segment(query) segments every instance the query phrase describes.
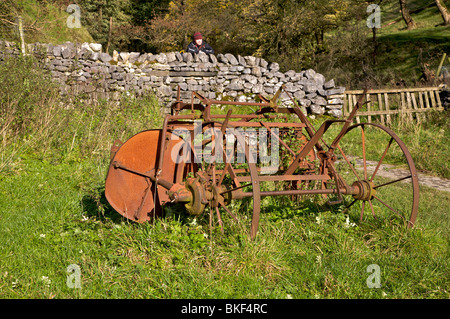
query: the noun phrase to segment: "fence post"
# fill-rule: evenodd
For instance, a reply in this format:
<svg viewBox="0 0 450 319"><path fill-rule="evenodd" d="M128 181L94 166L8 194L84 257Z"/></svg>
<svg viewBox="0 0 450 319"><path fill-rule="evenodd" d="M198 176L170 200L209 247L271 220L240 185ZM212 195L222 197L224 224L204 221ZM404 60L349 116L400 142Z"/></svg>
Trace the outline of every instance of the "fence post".
<svg viewBox="0 0 450 319"><path fill-rule="evenodd" d="M406 92L406 99L407 105L406 103L407 110L406 110L408 117L408 118L411 123L413 122L412 109L412 104L411 97L412 93L410 92Z"/></svg>
<svg viewBox="0 0 450 319"><path fill-rule="evenodd" d="M417 102L416 100L415 93L411 92L411 97L412 105L414 110L418 110ZM420 124L422 119L423 114L422 114L419 112L415 112L416 116L416 120L418 124Z"/></svg>
<svg viewBox="0 0 450 319"><path fill-rule="evenodd" d="M388 96L388 93L384 93L385 107L387 113L386 118L386 123L389 124L391 123L391 118L389 113L390 111Z"/></svg>
<svg viewBox="0 0 450 319"><path fill-rule="evenodd" d="M445 53L444 53L441 60L436 73L436 80L439 77L441 70L447 54Z"/></svg>
<svg viewBox="0 0 450 319"><path fill-rule="evenodd" d="M21 50L23 55L25 55L26 54L25 43L24 37L23 26L22 18L23 17L19 16L17 18L18 31L21 44Z"/></svg>
<svg viewBox="0 0 450 319"><path fill-rule="evenodd" d="M379 93L377 94L378 102L378 109L381 111L383 111L383 105L382 100L381 93ZM386 124L385 123L384 115L382 114L380 114L380 117L382 125Z"/></svg>

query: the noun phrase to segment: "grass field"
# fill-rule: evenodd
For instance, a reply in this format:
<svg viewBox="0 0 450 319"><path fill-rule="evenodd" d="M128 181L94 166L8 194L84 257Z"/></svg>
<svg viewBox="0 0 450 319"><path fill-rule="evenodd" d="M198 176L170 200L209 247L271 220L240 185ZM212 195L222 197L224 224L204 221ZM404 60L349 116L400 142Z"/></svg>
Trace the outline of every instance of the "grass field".
<svg viewBox="0 0 450 319"><path fill-rule="evenodd" d="M416 228L407 231L402 223L394 220L359 223L360 206L355 205L345 214L341 205L329 207L321 197L313 197L300 201L277 198L264 198L259 233L253 242L247 236L248 230L225 216L225 235L216 226L210 234L207 215L199 218L187 217L175 208L167 209L167 217L152 224L136 224L125 220L109 206L104 196L104 184L109 161L109 147L117 137L123 141L141 130L160 126L162 119L157 103L151 95L137 101L123 96L122 107L106 101L97 104L69 103L59 97L58 89L49 84L48 78L28 61L7 61L0 65L0 206L0 298L59 298L63 299L92 298L265 298L269 299L328 298L448 299L450 295L449 265L450 261L450 193L424 187L420 187L420 204ZM422 46L422 56L433 70L443 53L449 50L448 27L439 26L435 8L430 7L413 15L421 28L413 31L402 30L402 21L382 28L378 34L380 53L377 66L386 73L393 72L413 83L420 75L418 65L418 48ZM449 178L449 146L448 111L433 116L420 126L405 126L399 123L393 128L410 150L417 168L434 175ZM74 41L72 30L59 28L68 14L49 6L47 11L35 12L32 0L27 2L27 23L41 16L49 22L47 36L33 34L29 41L54 42ZM370 265L379 265L381 288L368 288ZM382 7L382 24L399 18L398 9ZM68 280L74 274L67 269L73 264L79 267L80 288L74 288ZM333 70L333 77L344 85L349 70ZM91 37L82 29L75 39L91 42ZM245 214L245 205L237 202L232 204L235 212ZM399 186L389 199L402 198L404 190ZM411 1L418 9L425 1Z"/></svg>
<svg viewBox="0 0 450 319"><path fill-rule="evenodd" d="M278 205L274 198L265 203L259 232L255 241L248 240L247 230L227 219L224 236L215 228L211 238L206 218L195 219L176 214L152 224L141 225L122 220L109 206L103 196L107 160L94 160L55 164L37 159L23 159L15 174L2 175L0 182L0 242L0 298L449 298L449 226L448 217L450 194L421 187L421 204L416 228L408 232L401 223L392 222L383 224L359 223L355 214L345 215L317 201L309 200L298 204ZM367 267L373 264L379 265L381 272L381 289L367 288ZM68 267L73 264L80 266L81 290L67 286Z"/></svg>

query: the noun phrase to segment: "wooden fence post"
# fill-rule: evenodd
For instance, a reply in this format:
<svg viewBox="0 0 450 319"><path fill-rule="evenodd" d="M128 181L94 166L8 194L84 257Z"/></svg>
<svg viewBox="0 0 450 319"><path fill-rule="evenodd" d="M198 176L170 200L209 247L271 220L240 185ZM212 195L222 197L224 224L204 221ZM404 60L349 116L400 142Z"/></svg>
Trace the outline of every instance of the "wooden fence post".
<svg viewBox="0 0 450 319"><path fill-rule="evenodd" d="M441 70L447 54L445 53L444 53L441 60L436 73L436 80L439 77Z"/></svg>
<svg viewBox="0 0 450 319"><path fill-rule="evenodd" d="M26 53L25 42L24 37L23 24L22 17L20 16L17 17L18 32L21 44L21 51L24 56Z"/></svg>
<svg viewBox="0 0 450 319"><path fill-rule="evenodd" d="M381 112L383 109L383 105L382 100L381 93L379 93L377 94L378 102L378 108ZM381 123L384 125L385 123L384 115L382 114L380 114Z"/></svg>

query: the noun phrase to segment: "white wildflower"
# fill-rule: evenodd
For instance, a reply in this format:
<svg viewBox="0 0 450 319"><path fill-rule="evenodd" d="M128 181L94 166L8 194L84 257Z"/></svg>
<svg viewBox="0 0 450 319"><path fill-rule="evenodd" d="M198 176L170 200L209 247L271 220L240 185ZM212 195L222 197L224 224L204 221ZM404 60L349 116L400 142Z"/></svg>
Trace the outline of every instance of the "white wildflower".
<svg viewBox="0 0 450 319"><path fill-rule="evenodd" d="M45 238L46 236L46 234L40 234L40 238Z"/></svg>
<svg viewBox="0 0 450 319"><path fill-rule="evenodd" d="M47 277L49 276L42 276L41 279L48 288L50 286L51 280Z"/></svg>
<svg viewBox="0 0 450 319"><path fill-rule="evenodd" d="M321 255L317 255L316 258L316 262L320 267L322 264Z"/></svg>
<svg viewBox="0 0 450 319"><path fill-rule="evenodd" d="M348 215L347 214L346 219L344 227L347 228L354 227L357 225L354 223L350 223L350 220Z"/></svg>
<svg viewBox="0 0 450 319"><path fill-rule="evenodd" d="M322 222L322 221L320 217L321 216L318 216L314 219L316 219L316 222L319 226Z"/></svg>

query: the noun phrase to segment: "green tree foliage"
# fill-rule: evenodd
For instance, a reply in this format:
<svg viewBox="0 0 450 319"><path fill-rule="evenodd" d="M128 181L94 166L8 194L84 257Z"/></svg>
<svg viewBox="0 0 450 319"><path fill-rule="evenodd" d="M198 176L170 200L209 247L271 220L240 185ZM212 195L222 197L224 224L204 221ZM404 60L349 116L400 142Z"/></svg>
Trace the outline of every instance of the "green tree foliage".
<svg viewBox="0 0 450 319"><path fill-rule="evenodd" d="M302 61L303 66L309 66L313 61L313 55L324 50L324 36L325 32L335 29L348 19L348 8L349 1L337 0L328 1L324 0L313 1L291 0L279 0L275 1L265 0L246 0L242 16L248 31L248 40L254 44L255 53L270 58L281 57L279 60L281 64L288 60Z"/></svg>
<svg viewBox="0 0 450 319"><path fill-rule="evenodd" d="M167 11L168 0L159 1L157 0L80 0L77 4L81 7L82 13L82 20L95 40L97 42L109 47L110 51L114 49L121 51L154 51L154 47L146 34L147 30L146 26L152 18L160 14Z"/></svg>
<svg viewBox="0 0 450 319"><path fill-rule="evenodd" d="M122 27L130 25L132 21L131 10L131 0L81 0L77 2L81 9L81 15L82 25L87 27L88 30L96 42L107 45L109 39L111 41L111 47L117 49L121 47L127 48L129 39L120 31ZM112 36L109 38L109 23L111 16L113 23Z"/></svg>
<svg viewBox="0 0 450 319"><path fill-rule="evenodd" d="M158 15L146 26L146 33L150 42L154 43L158 51L183 50L189 42L191 35L196 31L200 31L217 52L229 52L234 54L263 56L267 58L283 56L290 60L293 56L307 64L311 61L310 56L314 53L324 50L324 33L334 29L349 19L349 0L316 1L294 0L222 0L218 1L180 0L174 0L169 3L168 11Z"/></svg>
<svg viewBox="0 0 450 319"><path fill-rule="evenodd" d="M242 2L234 0L208 0L204 1L196 0L174 0L169 3L167 12L161 13L149 22L145 27L145 32L148 37L147 39L153 44L156 51L184 50L191 40L192 34L197 31L202 33L206 41L212 45L216 51L220 52L224 50L231 53L237 52L245 46L242 42L242 33L244 26L238 14L242 11Z"/></svg>
<svg viewBox="0 0 450 319"><path fill-rule="evenodd" d="M31 12L30 18L24 18L25 35L35 35L26 42L41 42L62 43L66 41L89 41L101 43L104 49L133 52L150 52L154 53L185 50L194 32L200 31L216 53L227 53L258 56L280 64L281 70L314 68L326 76L334 78L350 74L355 79L371 77L379 84L391 81L375 77L374 69L385 61L392 65L389 51L400 47L386 36L394 30L403 34L401 4L407 5L418 24L417 28L423 28L424 14L418 13L427 11L426 19L428 26L435 26L433 19L441 12L445 24L446 15L445 4L449 1L401 0L201 0L0 0L0 37L7 38L5 32L14 31L15 18L19 13L27 10ZM82 26L89 31L89 40L82 34L77 36L78 29L63 29L67 17L66 8L72 2L80 6ZM366 21L371 13L366 11L369 4L380 5L383 29L367 28ZM389 66L384 69L391 79L395 71ZM413 54L415 44L406 50L405 58ZM53 25L52 31L48 33L49 25ZM61 12L55 15L55 8Z"/></svg>
<svg viewBox="0 0 450 319"><path fill-rule="evenodd" d="M131 7L132 21L133 25L142 26L146 24L157 15L167 11L168 5L171 0L130 0Z"/></svg>

